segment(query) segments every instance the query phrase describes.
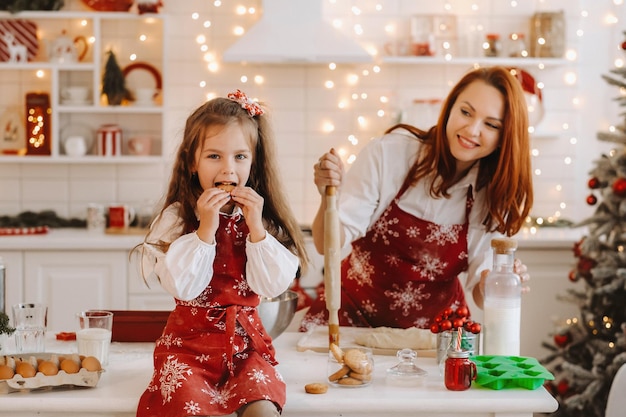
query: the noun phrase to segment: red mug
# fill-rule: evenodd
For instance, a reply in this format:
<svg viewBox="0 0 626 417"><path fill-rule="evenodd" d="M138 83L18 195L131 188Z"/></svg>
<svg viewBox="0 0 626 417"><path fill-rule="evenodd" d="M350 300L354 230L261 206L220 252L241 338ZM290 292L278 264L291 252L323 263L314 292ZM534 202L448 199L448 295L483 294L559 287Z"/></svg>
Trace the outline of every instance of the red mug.
<svg viewBox="0 0 626 417"><path fill-rule="evenodd" d="M109 218L109 227L114 228L125 228L129 227L131 222L135 219L135 212L133 208L127 205L121 204L115 204L109 206L108 210Z"/></svg>

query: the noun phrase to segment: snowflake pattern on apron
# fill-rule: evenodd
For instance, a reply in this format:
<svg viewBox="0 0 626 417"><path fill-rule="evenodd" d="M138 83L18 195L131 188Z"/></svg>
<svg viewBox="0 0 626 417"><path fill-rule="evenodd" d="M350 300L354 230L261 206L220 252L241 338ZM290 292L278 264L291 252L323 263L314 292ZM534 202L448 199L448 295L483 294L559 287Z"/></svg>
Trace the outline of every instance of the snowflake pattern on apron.
<svg viewBox="0 0 626 417"><path fill-rule="evenodd" d="M261 299L249 288L245 279L245 243L248 230L241 213L230 216L220 214L220 226L216 235L216 255L214 263L214 275L208 287L195 299L188 301L176 300L176 308L171 312L161 337L156 342L154 353L154 371L151 381L140 399L136 416L141 417L172 417L218 415L232 414L244 404L263 399L273 401L281 411L286 399L286 389L284 381L275 367L277 363L270 337L262 326L256 307Z"/></svg>
<svg viewBox="0 0 626 417"><path fill-rule="evenodd" d="M464 291L457 276L468 269L467 251L467 235L469 227L469 218L473 203L472 186L467 190L465 223L461 224L436 224L412 215L400 209L397 203L408 187L406 183L367 233L352 244L352 252L342 261L341 304L339 312L340 326L412 328L429 328L431 321L443 308L450 307L454 309L466 305ZM318 296L301 322L300 330L305 331L315 325L327 325L328 315L325 304L323 282L317 289Z"/></svg>

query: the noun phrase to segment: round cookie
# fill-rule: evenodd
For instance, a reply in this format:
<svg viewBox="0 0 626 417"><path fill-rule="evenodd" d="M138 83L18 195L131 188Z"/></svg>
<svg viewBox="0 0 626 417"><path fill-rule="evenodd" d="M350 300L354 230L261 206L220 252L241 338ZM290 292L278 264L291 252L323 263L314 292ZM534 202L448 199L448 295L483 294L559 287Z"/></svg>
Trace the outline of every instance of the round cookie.
<svg viewBox="0 0 626 417"><path fill-rule="evenodd" d="M350 377L345 377L340 379L335 383L342 385L354 386L363 385L364 382L358 379Z"/></svg>
<svg viewBox="0 0 626 417"><path fill-rule="evenodd" d="M338 380L346 375L350 372L350 368L347 365L343 365L341 368L329 376L328 378L330 382L334 382Z"/></svg>
<svg viewBox="0 0 626 417"><path fill-rule="evenodd" d="M334 357L339 363L343 363L344 359L344 353L342 349L336 344L335 343L331 343L330 345L330 349Z"/></svg>
<svg viewBox="0 0 626 417"><path fill-rule="evenodd" d="M311 394L322 394L326 393L328 389L328 385L327 385L323 383L310 383L305 385L305 392Z"/></svg>
<svg viewBox="0 0 626 417"><path fill-rule="evenodd" d="M355 372L351 372L347 375L350 377L362 381L366 382L371 381L372 377L371 373L364 374Z"/></svg>
<svg viewBox="0 0 626 417"><path fill-rule="evenodd" d="M367 374L372 372L371 364L367 356L367 354L360 350L356 349L348 349L344 354L344 363L350 367L354 372L362 374Z"/></svg>

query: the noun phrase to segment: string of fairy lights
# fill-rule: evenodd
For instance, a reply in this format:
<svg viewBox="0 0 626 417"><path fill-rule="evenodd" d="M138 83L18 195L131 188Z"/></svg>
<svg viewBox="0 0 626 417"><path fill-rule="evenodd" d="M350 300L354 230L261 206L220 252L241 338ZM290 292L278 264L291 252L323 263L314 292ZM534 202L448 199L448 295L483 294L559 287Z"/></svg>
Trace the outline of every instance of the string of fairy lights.
<svg viewBox="0 0 626 417"><path fill-rule="evenodd" d="M337 69L337 64L330 63L328 67L329 79L324 82L324 87L328 89L338 89L338 84L342 83L352 87L354 92L348 97L337 97L338 117L347 117L340 111L353 110L350 114L356 119L355 125L359 130L349 135L343 143L339 143L337 147L348 164L355 160L359 148L359 138L378 125L375 119L382 120L382 127L393 117L390 110L390 104L393 98L386 96L374 97L358 84L363 77L374 76L382 72L385 64L378 58L374 63L360 71L356 70L344 80L332 79L331 73ZM379 45L367 41L367 29L360 19L365 13L355 4L349 8L350 12L342 18L333 12L333 6L342 3L342 10L347 8L344 0L327 0L325 7L328 14L334 16L331 21L336 28L349 33L363 45L373 57L381 57L384 53ZM219 72L221 68L219 51L212 49L209 44L211 37L210 33L212 22L201 13L191 13L191 20L199 24L200 33L196 38L209 74ZM562 213L567 211L567 202L560 201L557 208L547 217L528 218L528 229L533 234L538 227L548 225L559 225L562 219ZM371 98L380 104L374 114L360 114L354 111L354 102ZM250 21L249 17L260 14L256 7L241 4L234 7L234 15L247 18L242 20ZM564 121L561 128L563 135L570 135L569 141L573 153L573 146L577 145L576 129ZM563 83L568 86L575 86L578 82L577 71L568 69L563 76ZM244 84L250 82L262 84L266 78L263 74L241 75L240 81ZM333 134L335 123L331 120L321 120L319 130L327 134ZM443 13L454 14L458 3L445 1L442 5ZM578 52L574 46L565 50L565 59L574 62L578 57ZM238 23L238 19L234 19L232 34L236 36L244 35L246 28ZM554 193L565 196L568 192L561 183L556 183ZM385 13L384 2L379 2L369 13ZM387 33L392 34L399 30L393 21L384 26ZM572 99L572 108L579 109L583 101L581 97L575 95ZM537 0L536 9L549 8L549 0ZM478 14L482 12L479 3L468 5L471 12ZM512 0L508 3L512 15L519 6L519 1ZM230 7L218 0L213 2L212 7L216 9ZM585 34L582 22L576 30L576 36L582 38ZM454 59L452 48L444 53L444 59L449 61ZM573 164L574 156L567 155L563 159L563 165ZM613 24L618 20L614 14L605 18L606 24ZM586 10L579 10L580 22L589 16ZM480 25L473 25L468 30L482 31L486 30ZM546 67L540 61L535 70L540 73ZM532 154L534 158L540 157L540 150L534 147ZM211 99L217 93L207 90L206 97ZM535 168L534 175L539 178L542 174L540 168ZM202 81L199 86L206 89L209 83ZM530 134L535 133L535 126L530 126ZM544 85L539 80L538 85L539 89L543 89ZM614 4L618 5L624 0L614 0ZM253 71L248 66L245 71ZM448 84L452 85L454 80L450 80Z"/></svg>
<svg viewBox="0 0 626 417"><path fill-rule="evenodd" d="M386 64L382 58L384 51L376 43L368 41L368 31L363 17L378 13L386 15L385 5L382 1L365 11L360 9L353 0L324 0L324 13L332 17L331 22L333 26L357 39L374 58L374 63L353 69L345 78L334 77L333 73L339 68L339 64L328 63L328 78L322 82L325 89L337 92L336 106L339 111L335 113L338 118L353 117L355 130L336 146L348 164L354 161L364 138L373 136L371 132L383 129L398 117L393 107L394 97L372 93L362 86L364 79L383 73ZM261 12L257 7L259 1L249 1L255 5L246 5L246 0L241 0L239 4L215 0L210 3L202 1L195 6L199 10L189 14L190 22L196 29L195 41L209 76L222 71L221 51L216 48L214 40L217 36L214 32L211 17L232 13L234 17L230 32L236 37L244 35L249 22L254 22ZM558 224L567 212L567 204L562 197L553 212L547 216L528 219L528 228L531 232L543 225ZM563 121L560 135L568 138L570 155L564 155L562 162L565 167L575 162L575 147L579 141L576 128ZM250 83L261 85L266 82L266 75L254 65L243 67L240 82L244 85ZM464 11L479 15L482 11L479 3L442 1L442 13L455 14L458 7L464 7ZM579 19L569 19L568 23L573 22L578 25L574 32L579 39L585 36L584 26L589 14L576 2L567 12L577 15ZM574 88L579 82L576 66L570 66L563 74L563 84ZM328 135L335 133L336 122L331 117L319 121L319 131ZM618 11L607 13L602 22L607 26L613 26L619 23ZM578 58L578 52L575 46L576 42L569 42L575 44L566 49L564 59L574 63ZM210 89L210 83L203 79L198 86L204 90L207 100L218 94ZM572 195L572 190L568 190L560 183L556 183L552 192L558 196ZM580 109L584 103L584 97L575 94L571 99L571 108ZM623 51L615 49L615 67L625 66ZM533 71L539 74L537 88L542 89L541 72L547 67L539 61ZM535 0L535 10L550 9L550 0ZM519 0L508 0L512 16L521 4ZM150 43L151 33L138 33L140 43ZM140 60L141 51L131 51L126 58L131 61ZM385 31L392 34L398 29L391 20L385 27ZM454 60L454 48L444 54L444 60ZM612 0L615 10L623 5L624 0ZM541 157L539 148L532 148L533 159ZM480 32L486 29L478 24L467 29ZM539 178L542 174L541 168L535 168L534 175ZM365 110L359 111L359 103L366 103ZM38 73L39 77L45 77L45 70ZM531 125L530 134L535 133L535 127ZM81 21L80 25L87 25L88 21ZM452 79L447 82L451 85L456 81ZM349 89L353 92L349 94L343 93ZM346 8L346 1L352 6ZM92 36L88 41L95 42Z"/></svg>

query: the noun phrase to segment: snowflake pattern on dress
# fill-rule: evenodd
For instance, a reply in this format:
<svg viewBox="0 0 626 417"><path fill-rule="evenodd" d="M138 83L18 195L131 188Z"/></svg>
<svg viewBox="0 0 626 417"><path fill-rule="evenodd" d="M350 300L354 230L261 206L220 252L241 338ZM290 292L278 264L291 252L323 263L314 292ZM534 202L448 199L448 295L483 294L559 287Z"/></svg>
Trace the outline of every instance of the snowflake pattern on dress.
<svg viewBox="0 0 626 417"><path fill-rule="evenodd" d="M271 382L271 380L268 375L263 372L263 370L259 369L253 369L252 372L247 373L247 374L250 378L250 380L255 381L257 384L262 383L266 385L270 382Z"/></svg>
<svg viewBox="0 0 626 417"><path fill-rule="evenodd" d="M236 396L235 388L237 387L237 384L231 384L233 385L226 384L222 389L215 387L210 386L205 380L205 383L206 388L201 389L201 392L205 393L211 398L210 403L213 404L217 404L223 408L224 408L228 405L228 401Z"/></svg>
<svg viewBox="0 0 626 417"><path fill-rule="evenodd" d="M393 290L385 290L384 295L392 299L389 306L390 310L402 309L402 315L406 317L412 309L416 310L420 310L423 308L422 301L431 298L431 293L421 291L425 288L425 283L419 284L414 288L414 282L410 281L406 283L405 288L401 289L396 283L392 285Z"/></svg>
<svg viewBox="0 0 626 417"><path fill-rule="evenodd" d="M420 276L429 280L430 281L434 281L441 276L448 263L440 260L441 259L432 257L428 254L424 254L419 260L417 264L413 266L413 270L419 273Z"/></svg>
<svg viewBox="0 0 626 417"><path fill-rule="evenodd" d="M191 375L192 371L188 365L184 363L179 363L177 358L173 355L169 355L166 361L160 371L160 375L159 379L161 395L163 400L163 404L168 403L171 399L173 393L182 386L182 384L186 379L185 375Z"/></svg>
<svg viewBox="0 0 626 417"><path fill-rule="evenodd" d="M391 227L399 223L399 219L395 218L388 218L387 215L391 207L388 207L383 214L375 223L372 227L371 231L373 232L372 239L371 237L372 242L376 242L380 236L386 246L390 244L389 238L397 238L400 234Z"/></svg>
<svg viewBox="0 0 626 417"><path fill-rule="evenodd" d="M237 293L240 295L245 296L249 293L250 289L250 288L247 283L242 277L240 280L236 280L234 286L233 284L233 289L237 290Z"/></svg>
<svg viewBox="0 0 626 417"><path fill-rule="evenodd" d="M169 349L173 346L177 347L181 347L182 345L182 339L175 337L171 334L164 334L163 336L158 339L157 338L156 345L159 346L164 346L168 349Z"/></svg>
<svg viewBox="0 0 626 417"><path fill-rule="evenodd" d="M440 246L444 246L449 243L453 244L458 242L459 235L463 230L463 225L443 225L429 224L428 226L429 232L425 240L427 242L433 242Z"/></svg>
<svg viewBox="0 0 626 417"><path fill-rule="evenodd" d="M185 406L184 409L189 415L196 415L200 414L201 410L199 404L193 401L187 401L189 402L185 402Z"/></svg>
<svg viewBox="0 0 626 417"><path fill-rule="evenodd" d="M360 247L354 245L350 263L351 267L346 277L347 279L356 281L359 286L372 286L371 276L374 272L374 269L369 262L371 256L370 252L360 250Z"/></svg>

